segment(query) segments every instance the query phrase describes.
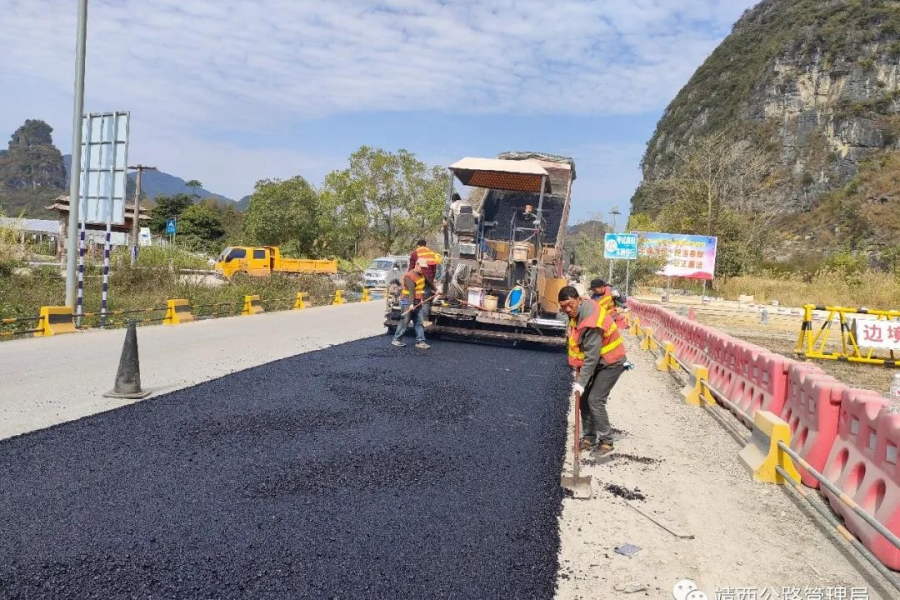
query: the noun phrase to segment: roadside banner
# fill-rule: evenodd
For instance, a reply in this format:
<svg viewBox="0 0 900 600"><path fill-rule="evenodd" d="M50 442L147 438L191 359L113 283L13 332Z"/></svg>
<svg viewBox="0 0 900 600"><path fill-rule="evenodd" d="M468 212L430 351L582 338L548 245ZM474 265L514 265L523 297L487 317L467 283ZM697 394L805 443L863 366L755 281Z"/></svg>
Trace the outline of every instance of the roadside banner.
<svg viewBox="0 0 900 600"><path fill-rule="evenodd" d="M712 280L715 272L715 266L717 246L717 238L713 237L681 234L657 233L639 233L638 256L667 260L666 264L659 274L670 277L677 277L701 280Z"/></svg>

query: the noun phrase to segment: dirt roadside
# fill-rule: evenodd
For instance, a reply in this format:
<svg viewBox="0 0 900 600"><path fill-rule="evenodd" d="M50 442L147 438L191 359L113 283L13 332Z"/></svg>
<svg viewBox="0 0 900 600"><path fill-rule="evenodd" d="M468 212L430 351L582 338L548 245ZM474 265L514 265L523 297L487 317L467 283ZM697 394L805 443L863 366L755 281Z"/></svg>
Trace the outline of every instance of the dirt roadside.
<svg viewBox="0 0 900 600"><path fill-rule="evenodd" d="M629 338L629 356L637 369L624 375L613 392L609 409L614 427L619 431L615 454L599 461L583 455L584 472L594 477L594 495L591 500L565 499L560 523L561 543L557 598L568 600L604 598L672 598L672 586L681 579L691 579L713 599L717 590L755 589L757 599L766 587L773 598L782 598L783 588L827 592L829 588L847 588L846 598L886 599L893 596L886 583L809 507L787 488L753 483L736 456L742 446L707 410L684 405L672 376L655 371L651 355L637 349L637 344ZM677 538L628 506L621 496L629 493L645 497L632 502L693 536L693 540ZM615 553L615 547L630 543L642 548L631 558ZM850 596L852 588L866 588L868 595ZM571 450L563 469L571 471ZM644 590L626 594L627 588Z"/></svg>

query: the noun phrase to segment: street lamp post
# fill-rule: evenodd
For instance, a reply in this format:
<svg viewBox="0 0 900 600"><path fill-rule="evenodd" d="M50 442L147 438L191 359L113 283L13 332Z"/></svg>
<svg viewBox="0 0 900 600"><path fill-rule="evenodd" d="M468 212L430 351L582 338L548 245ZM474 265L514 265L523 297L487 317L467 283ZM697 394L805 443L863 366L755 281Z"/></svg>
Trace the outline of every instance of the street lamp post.
<svg viewBox="0 0 900 600"><path fill-rule="evenodd" d="M82 133L84 106L84 89L86 44L88 9L88 0L79 0L78 9L76 48L75 87L73 117L73 126L70 177L69 207L67 239L66 290L66 305L75 309L76 267L77 257L80 191L80 175L82 156Z"/></svg>

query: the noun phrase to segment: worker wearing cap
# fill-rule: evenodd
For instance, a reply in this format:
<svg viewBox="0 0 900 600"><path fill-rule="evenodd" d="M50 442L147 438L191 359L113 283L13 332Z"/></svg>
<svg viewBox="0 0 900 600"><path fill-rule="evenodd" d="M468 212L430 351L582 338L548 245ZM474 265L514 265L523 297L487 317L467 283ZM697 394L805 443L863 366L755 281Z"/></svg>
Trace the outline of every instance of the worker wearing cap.
<svg viewBox="0 0 900 600"><path fill-rule="evenodd" d="M424 259L426 267L422 270L425 278L425 287L426 297L432 297L438 289L435 281L438 265L442 262L443 258L440 254L428 248L425 240L421 239L416 242L416 247L410 255L409 264L414 266L420 260ZM427 302L424 306L423 322L428 320L430 314L431 302Z"/></svg>
<svg viewBox="0 0 900 600"><path fill-rule="evenodd" d="M614 319L617 318L618 313L617 309L625 305L621 300L619 292L615 290L601 278L595 278L590 283L590 298L611 312Z"/></svg>
<svg viewBox="0 0 900 600"><path fill-rule="evenodd" d="M558 298L561 309L569 318L569 328L567 333L568 361L575 373L573 392L581 395L582 438L580 442L583 450L594 450L602 456L614 451L612 431L607 409L610 392L624 371L628 369L624 342L617 325L608 310L590 298L582 298L574 287L566 286L560 290Z"/></svg>
<svg viewBox="0 0 900 600"><path fill-rule="evenodd" d="M416 348L425 350L431 348L425 341L424 323L425 311L423 303L425 296L426 279L424 272L428 265L427 259L421 257L413 264L413 268L403 276L400 305L401 309L401 321L396 330L391 344L397 347L404 347L405 343L401 341L408 328L410 321L415 318Z"/></svg>

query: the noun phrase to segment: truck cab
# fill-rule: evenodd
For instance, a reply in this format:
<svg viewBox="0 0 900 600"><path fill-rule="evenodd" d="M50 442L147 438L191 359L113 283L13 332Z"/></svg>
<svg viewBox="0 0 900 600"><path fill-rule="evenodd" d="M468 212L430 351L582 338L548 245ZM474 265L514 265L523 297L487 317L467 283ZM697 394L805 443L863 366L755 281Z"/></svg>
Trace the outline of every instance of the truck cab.
<svg viewBox="0 0 900 600"><path fill-rule="evenodd" d="M237 273L243 273L253 276L262 276L271 274L276 267L278 260L278 253L277 248L269 247L252 247L239 246L225 248L216 260L215 272L226 278L230 278Z"/></svg>

